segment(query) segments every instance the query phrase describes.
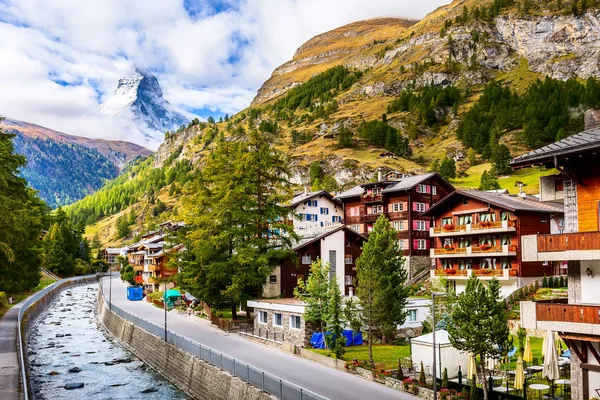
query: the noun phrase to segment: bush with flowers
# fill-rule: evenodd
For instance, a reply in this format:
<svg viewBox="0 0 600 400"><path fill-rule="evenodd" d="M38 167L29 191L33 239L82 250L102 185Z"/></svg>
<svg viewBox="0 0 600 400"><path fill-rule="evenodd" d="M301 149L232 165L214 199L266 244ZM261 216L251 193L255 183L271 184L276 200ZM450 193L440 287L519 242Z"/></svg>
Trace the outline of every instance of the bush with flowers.
<svg viewBox="0 0 600 400"><path fill-rule="evenodd" d="M403 380L402 381L402 386L405 391L410 392L414 394L417 394L420 386L419 382L415 379L410 377Z"/></svg>
<svg viewBox="0 0 600 400"><path fill-rule="evenodd" d="M358 367L359 368L370 369L368 364L367 361L358 360L354 359L355 360L348 361L345 363L344 368L349 371L356 371Z"/></svg>

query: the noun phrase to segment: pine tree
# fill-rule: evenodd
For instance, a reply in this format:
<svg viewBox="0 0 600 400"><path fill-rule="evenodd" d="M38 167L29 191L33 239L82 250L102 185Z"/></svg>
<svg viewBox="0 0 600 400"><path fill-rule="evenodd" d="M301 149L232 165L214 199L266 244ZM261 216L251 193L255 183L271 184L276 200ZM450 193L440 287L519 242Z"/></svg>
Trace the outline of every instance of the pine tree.
<svg viewBox="0 0 600 400"><path fill-rule="evenodd" d="M424 385L426 384L426 378L424 366L423 361L421 361L420 367L419 380L419 384Z"/></svg>
<svg viewBox="0 0 600 400"><path fill-rule="evenodd" d="M448 375L447 368L444 368L442 378L441 387L442 389L446 388L447 390L448 386Z"/></svg>
<svg viewBox="0 0 600 400"><path fill-rule="evenodd" d="M327 325L327 332L330 334L325 338L329 340L328 346L333 352L337 359L342 359L345 352L346 339L343 334L345 323L342 298L337 279L331 279L329 283L326 313L325 317Z"/></svg>
<svg viewBox="0 0 600 400"><path fill-rule="evenodd" d="M329 271L329 265L325 264L319 259L312 262L309 275L306 282L300 279L297 281L297 286L294 290L294 296L307 303L304 316L306 322L315 324L318 328L325 339L325 329L327 325L326 319L328 314L328 303L330 296L330 286L328 281ZM330 345L326 339L326 345Z"/></svg>
<svg viewBox="0 0 600 400"><path fill-rule="evenodd" d="M91 244L91 248L92 250L96 250L100 249L101 245L99 238L98 233L96 233L93 238Z"/></svg>
<svg viewBox="0 0 600 400"><path fill-rule="evenodd" d="M496 359L506 356L508 349L512 348L512 341L507 323L508 319L508 308L500 295L501 283L494 277L488 282L487 287L473 274L467 282L465 292L459 297L452 314L452 323L447 326L450 342L456 349L472 353L478 357L481 364L478 370L479 381L486 382L491 372L486 377L486 370L484 366L485 360L492 358ZM487 385L483 384L484 399L488 400L489 396Z"/></svg>
<svg viewBox="0 0 600 400"><path fill-rule="evenodd" d="M512 169L510 166L510 161L513 159L507 146L501 144L492 147L492 154L491 158L492 168L492 172L496 175L506 175L511 173Z"/></svg>
<svg viewBox="0 0 600 400"><path fill-rule="evenodd" d="M456 164L454 160L446 156L440 165L439 170L440 175L446 180L455 178L456 176Z"/></svg>
<svg viewBox="0 0 600 400"><path fill-rule="evenodd" d="M469 400L478 400L479 398L478 392L477 389L477 384L476 386L477 379L476 375L473 375L471 378L469 396Z"/></svg>
<svg viewBox="0 0 600 400"><path fill-rule="evenodd" d="M483 191L492 190L496 190L500 189L500 185L496 176L490 171L484 170L484 171L481 176L480 181L479 190L485 190Z"/></svg>
<svg viewBox="0 0 600 400"><path fill-rule="evenodd" d="M405 307L408 295L408 288L403 287L408 276L404 267L404 260L399 253L396 242L397 238L397 233L391 226L388 219L383 215L377 220L367 242L364 244L362 254L357 260L356 264L358 285L356 292L363 310L361 314L362 322L367 331L369 350L369 360L372 368L375 368L372 350L375 329L379 330L384 338L396 330L397 325L401 325L405 321L406 315Z"/></svg>
<svg viewBox="0 0 600 400"><path fill-rule="evenodd" d="M467 160L470 166L474 166L477 165L477 157L476 153L474 149L470 147L467 152Z"/></svg>
<svg viewBox="0 0 600 400"><path fill-rule="evenodd" d="M292 254L291 243L296 237L292 226L285 223L290 213L286 205L291 199L293 194L290 179L289 159L272 145L274 138L267 133L251 130L246 133L227 138L219 137L201 172L186 184L186 195L183 203L187 222L190 227L185 240L188 255L181 255L182 286L196 297L203 299L213 306L229 304L235 319L238 304L258 294L276 263Z"/></svg>

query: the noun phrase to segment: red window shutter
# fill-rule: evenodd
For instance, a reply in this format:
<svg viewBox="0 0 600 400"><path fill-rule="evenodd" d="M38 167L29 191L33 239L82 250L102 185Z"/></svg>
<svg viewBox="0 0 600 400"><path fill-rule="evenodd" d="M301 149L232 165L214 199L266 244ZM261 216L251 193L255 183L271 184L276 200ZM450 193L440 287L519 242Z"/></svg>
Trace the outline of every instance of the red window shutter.
<svg viewBox="0 0 600 400"><path fill-rule="evenodd" d="M417 211L417 204L418 203L414 202L412 204L412 209L413 211Z"/></svg>
<svg viewBox="0 0 600 400"><path fill-rule="evenodd" d="M418 239L413 239L413 249L416 250L418 249Z"/></svg>
<svg viewBox="0 0 600 400"><path fill-rule="evenodd" d="M427 232L430 228L431 221L430 223L430 221L426 221L425 225Z"/></svg>
<svg viewBox="0 0 600 400"><path fill-rule="evenodd" d="M418 222L415 220L413 220L412 228L413 230L417 230L418 228Z"/></svg>
<svg viewBox="0 0 600 400"><path fill-rule="evenodd" d="M429 194L431 193L431 187L430 185L426 185L426 193Z"/></svg>
<svg viewBox="0 0 600 400"><path fill-rule="evenodd" d="M429 203L425 203L425 208L426 212L430 207L430 204Z"/></svg>

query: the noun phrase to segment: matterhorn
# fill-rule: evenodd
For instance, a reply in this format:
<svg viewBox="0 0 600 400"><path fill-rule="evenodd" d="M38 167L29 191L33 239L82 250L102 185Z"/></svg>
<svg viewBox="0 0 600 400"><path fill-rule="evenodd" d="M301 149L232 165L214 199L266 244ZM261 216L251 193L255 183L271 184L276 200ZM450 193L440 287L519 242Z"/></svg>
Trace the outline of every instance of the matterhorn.
<svg viewBox="0 0 600 400"><path fill-rule="evenodd" d="M119 80L114 94L103 103L100 108L104 114L126 117L131 116L138 127L148 138L157 138L158 132L163 133L168 130L173 130L188 122L184 116L176 111L172 105L163 97L163 93L158 81L153 74L135 65L132 72L125 77Z"/></svg>

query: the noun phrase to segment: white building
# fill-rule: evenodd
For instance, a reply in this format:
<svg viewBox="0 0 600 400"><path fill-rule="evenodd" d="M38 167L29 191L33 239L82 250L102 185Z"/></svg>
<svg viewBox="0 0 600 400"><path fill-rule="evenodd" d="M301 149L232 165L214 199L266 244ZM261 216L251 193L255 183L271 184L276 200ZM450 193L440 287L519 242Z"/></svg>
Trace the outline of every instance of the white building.
<svg viewBox="0 0 600 400"><path fill-rule="evenodd" d="M293 224L295 230L311 229L339 224L343 223L343 204L339 200L335 200L332 195L325 191L310 192L306 189L305 192L294 197L291 204L294 214L298 215L301 219L294 219Z"/></svg>
<svg viewBox="0 0 600 400"><path fill-rule="evenodd" d="M398 326L398 330L407 329L417 329L422 327L422 322L427 320L431 314L431 299L427 298L409 297L405 308L408 313L405 321L403 325Z"/></svg>

